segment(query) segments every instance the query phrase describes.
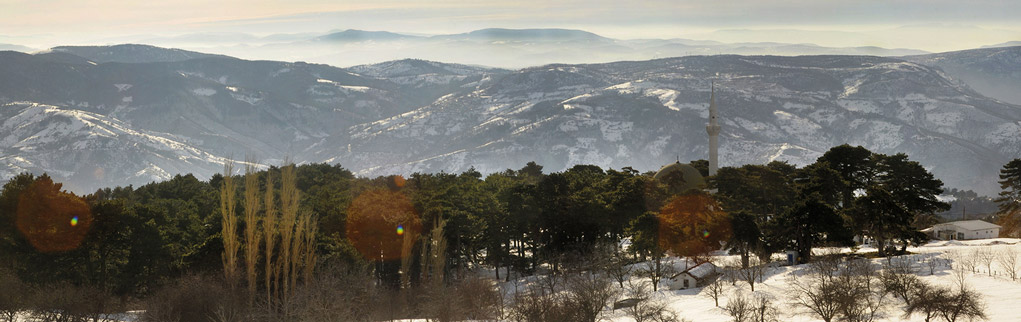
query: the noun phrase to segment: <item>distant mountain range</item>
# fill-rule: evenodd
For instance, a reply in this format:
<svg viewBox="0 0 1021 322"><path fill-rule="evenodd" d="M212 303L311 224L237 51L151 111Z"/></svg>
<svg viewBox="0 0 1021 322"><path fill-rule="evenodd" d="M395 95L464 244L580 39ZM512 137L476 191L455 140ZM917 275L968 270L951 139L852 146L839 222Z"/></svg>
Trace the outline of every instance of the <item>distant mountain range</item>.
<svg viewBox="0 0 1021 322"><path fill-rule="evenodd" d="M484 172L501 171L535 161L556 172L578 163L650 171L675 160L706 159L706 123L710 80L715 80L722 121L721 159L724 166L783 160L803 166L833 146L849 142L883 153L907 153L951 186L990 195L997 192L996 175L1006 161L1021 156L1021 106L982 95L973 80L938 64L952 61L963 66L991 66L987 77L1002 77L1020 69L1021 62L1004 58L1021 55L1021 47L975 50L905 58L839 55L785 57L725 55L697 56L595 64L557 64L513 70L408 59L343 68L299 62L256 61L141 45L62 47L36 54L0 51L0 177L8 178L22 171L48 172L77 192L88 192L99 187L144 183L191 171L203 179L220 170L223 160L256 157L262 164L278 164L287 156L299 162L335 162L366 176L417 172L460 172L472 167ZM598 36L567 31L548 35L563 42L599 43L612 42ZM454 37L489 37L511 42L522 33L491 30L484 35L468 33ZM326 42L366 35L349 33Z"/></svg>
<svg viewBox="0 0 1021 322"><path fill-rule="evenodd" d="M1009 103L1021 105L1021 52L1016 47L997 47L933 54L903 57L907 60L940 68L953 78L963 82L984 95L1002 100Z"/></svg>
<svg viewBox="0 0 1021 322"><path fill-rule="evenodd" d="M512 29L491 28L462 33L423 36L382 31L338 30L325 33L304 33L258 36L242 33L197 33L170 37L138 36L120 38L111 41L147 44L227 55L244 59L301 61L339 66L350 66L404 59L418 59L510 68L519 68L557 63L600 63L629 60L645 60L677 56L730 54L751 55L858 55L897 56L927 54L920 50L900 48L884 48L872 46L837 48L804 43L746 42L726 43L714 41L682 39L641 39L627 40L604 37L587 31L570 29ZM7 49L28 52L23 47Z"/></svg>

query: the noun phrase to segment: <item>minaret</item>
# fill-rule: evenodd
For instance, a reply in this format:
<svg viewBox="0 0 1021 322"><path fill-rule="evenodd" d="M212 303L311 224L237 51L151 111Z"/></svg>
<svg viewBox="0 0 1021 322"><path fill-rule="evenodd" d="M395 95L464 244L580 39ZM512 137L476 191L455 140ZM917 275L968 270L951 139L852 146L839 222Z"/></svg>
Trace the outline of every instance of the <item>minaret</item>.
<svg viewBox="0 0 1021 322"><path fill-rule="evenodd" d="M711 94L709 112L709 124L705 127L709 136L709 175L712 176L716 175L718 168L718 135L721 129L717 121L718 117L715 100L714 83L711 86Z"/></svg>

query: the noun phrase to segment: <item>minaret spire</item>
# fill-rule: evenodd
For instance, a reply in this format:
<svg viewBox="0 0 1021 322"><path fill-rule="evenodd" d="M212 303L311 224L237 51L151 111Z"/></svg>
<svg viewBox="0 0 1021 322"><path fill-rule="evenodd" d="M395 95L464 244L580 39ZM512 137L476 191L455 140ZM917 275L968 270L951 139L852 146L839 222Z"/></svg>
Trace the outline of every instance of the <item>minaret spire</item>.
<svg viewBox="0 0 1021 322"><path fill-rule="evenodd" d="M717 119L718 119L717 108L715 101L715 86L713 81L711 84L711 93L709 111L709 122L706 128L709 138L709 175L712 176L716 175L718 168L718 135L721 129Z"/></svg>

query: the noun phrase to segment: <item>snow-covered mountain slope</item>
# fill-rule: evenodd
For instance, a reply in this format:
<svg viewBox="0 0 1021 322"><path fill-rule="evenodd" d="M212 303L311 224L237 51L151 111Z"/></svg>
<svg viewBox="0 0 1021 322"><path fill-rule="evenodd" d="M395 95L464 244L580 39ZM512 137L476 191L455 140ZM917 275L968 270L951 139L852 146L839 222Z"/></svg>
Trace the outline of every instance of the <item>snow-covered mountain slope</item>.
<svg viewBox="0 0 1021 322"><path fill-rule="evenodd" d="M552 172L580 164L654 171L665 163L707 158L705 125L711 80L715 80L722 121L721 158L723 166L784 160L804 166L830 148L847 142L887 154L903 152L924 165L949 186L991 195L998 192L996 173L1006 161L1021 156L1021 107L983 96L935 68L900 59L869 56L701 56L589 65L550 65L513 71L416 60L402 60L343 69L322 65L209 57L170 62L136 63L97 63L64 52L34 55L0 51L0 103L25 101L48 105L48 109L102 118L136 132L167 138L210 155L240 158L250 154L269 165L289 156L299 162L336 162L363 175L448 171L457 172L473 167L483 172L503 171L534 160ZM0 158L11 165L4 178L23 170L65 174L72 186L89 188L142 183L135 165L104 169L107 178L122 178L120 182L94 180L89 169L63 161L72 151L63 148L90 136L66 135L55 143L38 142L5 127L0 135L27 142L15 149L5 146ZM220 170L219 166L190 166L196 162L155 165L170 174L193 172L204 177ZM146 151L117 150L118 161L148 160ZM124 141L132 136L114 136L107 143Z"/></svg>
<svg viewBox="0 0 1021 322"><path fill-rule="evenodd" d="M348 126L371 121L405 112L425 104L465 83L481 79L482 75L467 75L438 84L409 81L407 86L381 78L363 76L338 68L314 64L240 60L231 58L209 57L183 61L133 64L121 63L96 63L83 59L73 60L68 52L33 55L2 51L0 60L0 102L28 101L77 109L120 119L138 128L168 133L187 138L201 149L220 155L233 155L239 158L247 154L272 158L299 154L308 146L330 137L343 138Z"/></svg>
<svg viewBox="0 0 1021 322"><path fill-rule="evenodd" d="M515 168L533 159L554 172L581 163L617 168L627 166L649 171L674 160L706 159L707 143L705 128L710 81L716 78L718 102L724 122L720 156L724 166L782 160L805 166L834 145L849 143L884 153L906 153L925 165L951 187L966 187L989 194L995 191L995 175L1004 162L1021 154L1021 108L992 100L943 78L936 69L896 59L859 56L815 56L793 57L757 56L705 56L594 65L554 65L518 71L472 89L445 96L425 107L395 117L351 127L349 145L319 152L366 175L428 171L458 172L473 167L484 172Z"/></svg>
<svg viewBox="0 0 1021 322"><path fill-rule="evenodd" d="M904 57L905 59L927 65L941 68L952 78L963 82L984 95L1013 104L1021 105L1021 50L1021 46L1015 44L1011 47L997 47Z"/></svg>
<svg viewBox="0 0 1021 322"><path fill-rule="evenodd" d="M167 180L177 174L194 173L204 177L221 170L225 159L199 149L180 139L168 134L134 129L129 125L116 119L90 112L34 103L20 102L0 105L0 173L0 177L9 178L22 172L48 173L72 191L87 192L98 187Z"/></svg>

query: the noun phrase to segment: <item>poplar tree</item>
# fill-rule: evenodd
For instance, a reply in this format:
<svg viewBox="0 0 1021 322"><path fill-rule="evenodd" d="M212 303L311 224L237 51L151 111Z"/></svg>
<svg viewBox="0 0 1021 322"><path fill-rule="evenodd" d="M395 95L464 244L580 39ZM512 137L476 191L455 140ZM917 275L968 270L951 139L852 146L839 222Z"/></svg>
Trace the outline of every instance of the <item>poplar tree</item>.
<svg viewBox="0 0 1021 322"><path fill-rule="evenodd" d="M235 210L235 201L236 193L232 175L233 173L233 161L228 161L225 165L224 172L224 176L221 188L220 199L220 206L222 217L222 230L221 232L224 249L222 257L224 269L224 275L227 282L233 287L235 286L238 278L237 265L237 257L240 246L237 234L238 219Z"/></svg>

